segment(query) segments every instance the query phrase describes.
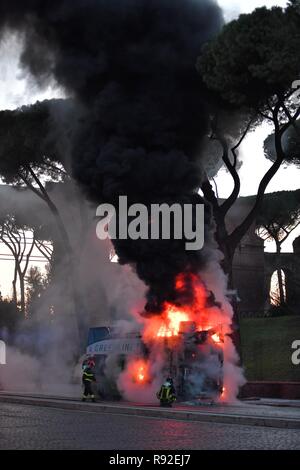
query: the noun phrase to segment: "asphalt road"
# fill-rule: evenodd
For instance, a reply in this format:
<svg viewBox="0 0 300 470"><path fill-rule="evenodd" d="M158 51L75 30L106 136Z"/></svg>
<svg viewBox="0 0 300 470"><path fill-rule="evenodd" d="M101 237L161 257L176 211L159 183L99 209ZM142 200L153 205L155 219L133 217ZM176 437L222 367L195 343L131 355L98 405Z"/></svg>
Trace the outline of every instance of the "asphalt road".
<svg viewBox="0 0 300 470"><path fill-rule="evenodd" d="M262 449L300 449L300 430L269 428L239 425L181 421L162 419L97 413L81 411L71 411L34 406L0 403L0 449L58 449L139 450L170 450L207 449L211 450L220 449L243 449L247 450Z"/></svg>

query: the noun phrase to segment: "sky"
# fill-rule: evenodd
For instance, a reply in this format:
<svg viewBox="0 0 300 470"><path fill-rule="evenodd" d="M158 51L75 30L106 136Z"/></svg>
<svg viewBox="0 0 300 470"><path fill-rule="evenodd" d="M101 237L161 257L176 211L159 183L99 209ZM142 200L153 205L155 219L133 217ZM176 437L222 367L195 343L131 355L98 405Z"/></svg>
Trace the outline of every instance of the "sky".
<svg viewBox="0 0 300 470"><path fill-rule="evenodd" d="M33 103L39 100L49 99L53 97L63 97L63 94L53 85L42 91L38 90L34 83L26 77L18 65L21 48L20 41L15 37L10 36L9 38L5 38L0 44L0 109L14 109L22 105ZM2 243L0 243L0 291L3 297L10 296L12 291L12 282L14 263L10 260L11 256L8 248ZM29 266L38 266L43 271L45 267L45 262L43 260L39 251L35 249L32 254L35 258ZM29 239L31 234L27 234Z"/></svg>
<svg viewBox="0 0 300 470"><path fill-rule="evenodd" d="M36 86L21 70L18 63L21 50L21 46L16 36L9 37L0 42L0 109L14 109L22 105L33 103L37 101L57 97L63 97L63 93L53 84L46 89L41 91ZM240 170L241 186L241 195L245 196L255 194L260 180L270 166L270 162L263 157L263 141L270 132L268 126L264 125L246 138L241 147L242 166ZM274 5L283 6L287 4L287 0L269 0L265 1L257 0L218 0L219 5L223 8L226 21L236 18L241 13L248 13L257 7L265 6L270 7ZM296 189L300 189L299 176L299 170L291 166L280 169L268 187L267 192ZM5 296L10 294L13 265L11 261L4 261L0 259L0 290ZM224 197L228 196L232 188L232 181L230 175L222 168L216 178L219 196ZM284 246L283 251L292 251L292 240L300 234L300 227ZM0 243L0 251L3 259L8 250ZM267 244L266 251L273 251L273 244ZM43 267L43 263L39 262L38 266Z"/></svg>
<svg viewBox="0 0 300 470"><path fill-rule="evenodd" d="M224 15L226 20L228 21L237 17L241 13L249 13L256 8L265 6L269 8L273 6L279 6L283 7L287 5L287 0L265 0L267 1L259 0L218 0L218 4L221 6L224 11Z"/></svg>

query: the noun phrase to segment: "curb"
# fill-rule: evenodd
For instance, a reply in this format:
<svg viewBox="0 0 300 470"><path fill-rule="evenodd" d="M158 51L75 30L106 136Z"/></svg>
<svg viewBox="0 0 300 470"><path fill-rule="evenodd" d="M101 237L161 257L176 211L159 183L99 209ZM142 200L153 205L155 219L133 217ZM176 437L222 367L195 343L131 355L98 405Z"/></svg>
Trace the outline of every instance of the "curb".
<svg viewBox="0 0 300 470"><path fill-rule="evenodd" d="M200 411L170 410L165 410L152 408L131 406L124 406L99 403L93 404L84 403L72 401L67 401L43 398L18 397L0 394L0 402L5 403L29 405L70 410L85 411L97 413L106 413L131 416L137 416L155 418L159 418L199 422L207 422L229 424L255 426L269 427L291 429L300 429L300 419L285 418L231 414Z"/></svg>

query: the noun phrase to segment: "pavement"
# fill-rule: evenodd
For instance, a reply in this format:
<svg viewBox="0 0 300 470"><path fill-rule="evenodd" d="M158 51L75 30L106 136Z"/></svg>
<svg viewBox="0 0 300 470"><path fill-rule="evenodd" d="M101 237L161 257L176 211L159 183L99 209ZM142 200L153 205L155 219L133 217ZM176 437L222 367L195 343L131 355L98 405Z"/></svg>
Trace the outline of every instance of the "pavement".
<svg viewBox="0 0 300 470"><path fill-rule="evenodd" d="M216 423L289 429L300 430L300 401L278 400L267 399L259 400L257 399L241 401L233 405L216 404L212 405L206 404L189 405L182 403L177 403L171 409L167 408L161 408L157 405L122 402L111 402L83 403L75 397L62 397L50 395L40 395L11 392L0 392L0 404L9 403L7 404L27 405L64 410L91 412L95 414L106 414L165 419L170 420L198 422Z"/></svg>
<svg viewBox="0 0 300 470"><path fill-rule="evenodd" d="M190 420L168 419L161 417L138 416L126 414L120 414L116 409L114 413L101 412L96 409L100 405L86 404L87 411L76 409L63 409L58 404L52 408L44 406L43 402L35 402L38 406L34 405L3 402L3 396L0 400L0 450L45 450L75 450L111 450L115 456L116 449L122 456L122 451L147 450L154 450L156 454L165 454L159 450L178 450L188 454L188 450L300 450L300 434L298 429L278 428L274 427L206 422ZM102 460L101 455L96 454L101 466Z"/></svg>

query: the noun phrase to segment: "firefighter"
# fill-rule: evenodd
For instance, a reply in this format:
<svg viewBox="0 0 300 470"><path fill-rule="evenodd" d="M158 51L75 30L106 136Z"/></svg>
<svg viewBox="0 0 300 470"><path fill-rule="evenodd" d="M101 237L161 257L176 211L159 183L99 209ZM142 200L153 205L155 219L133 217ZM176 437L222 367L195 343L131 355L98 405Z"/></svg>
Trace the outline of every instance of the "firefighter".
<svg viewBox="0 0 300 470"><path fill-rule="evenodd" d="M172 378L168 377L161 387L159 392L157 393L157 397L160 401L160 406L163 406L172 407L172 403L176 400L176 394Z"/></svg>
<svg viewBox="0 0 300 470"><path fill-rule="evenodd" d="M92 369L88 363L84 368L83 370L82 381L84 388L83 394L82 401L86 401L86 400L89 396L94 403L95 401L95 397L92 388L92 383L97 381L94 373Z"/></svg>
<svg viewBox="0 0 300 470"><path fill-rule="evenodd" d="M92 369L95 368L96 364L95 359L94 357L89 357L87 361L87 363L88 367Z"/></svg>

